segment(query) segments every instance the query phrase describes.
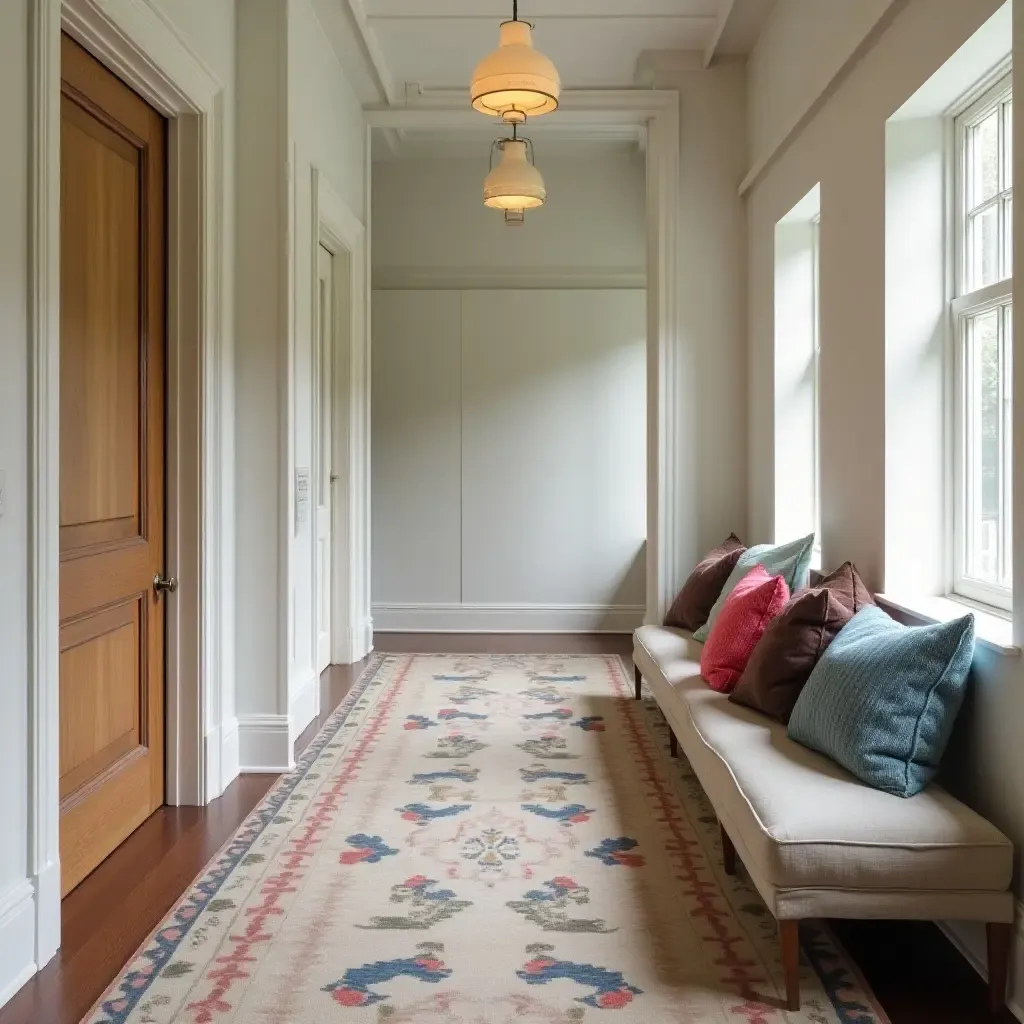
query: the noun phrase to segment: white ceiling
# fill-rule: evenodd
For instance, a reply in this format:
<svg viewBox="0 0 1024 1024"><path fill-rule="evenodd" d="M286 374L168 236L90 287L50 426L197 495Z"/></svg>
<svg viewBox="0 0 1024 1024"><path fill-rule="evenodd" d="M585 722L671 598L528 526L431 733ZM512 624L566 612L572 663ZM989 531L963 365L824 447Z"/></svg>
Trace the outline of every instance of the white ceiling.
<svg viewBox="0 0 1024 1024"><path fill-rule="evenodd" d="M534 44L556 63L565 88L626 88L642 82L643 55L656 50L699 54L706 67L717 55L749 54L776 0L520 0L519 17L535 23ZM312 0L324 26L352 74L364 104L404 103L407 87L427 89L467 88L475 63L496 47L499 23L511 16L512 0Z"/></svg>

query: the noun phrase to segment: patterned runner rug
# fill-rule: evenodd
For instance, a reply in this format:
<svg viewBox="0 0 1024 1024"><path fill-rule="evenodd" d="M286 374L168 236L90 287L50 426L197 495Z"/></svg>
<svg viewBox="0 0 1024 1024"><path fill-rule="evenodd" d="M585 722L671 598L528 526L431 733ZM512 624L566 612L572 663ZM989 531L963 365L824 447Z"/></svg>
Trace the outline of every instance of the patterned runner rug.
<svg viewBox="0 0 1024 1024"><path fill-rule="evenodd" d="M632 681L620 658L599 656L379 656L291 773L283 778L138 953L86 1020L94 1024L290 1024L578 1022L582 1021L885 1024L886 1018L827 928L812 923L803 929L803 1009L785 1012L775 923L749 883L724 875L716 819L688 765L667 755L667 728L652 701L632 701Z"/></svg>

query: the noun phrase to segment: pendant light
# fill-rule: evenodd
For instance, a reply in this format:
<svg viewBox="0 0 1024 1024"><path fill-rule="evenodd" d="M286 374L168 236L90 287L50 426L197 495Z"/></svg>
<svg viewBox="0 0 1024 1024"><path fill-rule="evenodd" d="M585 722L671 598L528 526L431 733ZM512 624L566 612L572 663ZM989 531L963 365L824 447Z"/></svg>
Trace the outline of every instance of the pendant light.
<svg viewBox="0 0 1024 1024"><path fill-rule="evenodd" d="M527 139L519 139L517 133L518 124L513 123L513 137L495 140L491 149L491 169L484 183L484 202L487 207L509 211L521 211L541 206L546 200L546 188L542 177L532 161L532 143ZM493 162L495 148L499 149L502 157L496 167ZM514 214L512 219L505 218L510 224L517 218Z"/></svg>
<svg viewBox="0 0 1024 1024"><path fill-rule="evenodd" d="M531 24L518 19L518 0L513 0L513 19L501 24L499 47L479 63L472 77L471 98L474 109L485 114L499 117L507 123L519 122L557 109L560 92L560 79L554 64L545 56L533 48Z"/></svg>

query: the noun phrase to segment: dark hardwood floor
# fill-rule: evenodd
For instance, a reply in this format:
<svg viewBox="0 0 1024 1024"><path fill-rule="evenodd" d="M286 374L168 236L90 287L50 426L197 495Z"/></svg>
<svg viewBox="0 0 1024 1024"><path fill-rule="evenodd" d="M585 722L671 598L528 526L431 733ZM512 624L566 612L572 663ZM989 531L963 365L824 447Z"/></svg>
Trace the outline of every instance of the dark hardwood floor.
<svg viewBox="0 0 1024 1024"><path fill-rule="evenodd" d="M192 881L269 790L278 776L248 775L235 780L222 797L206 808L162 808L64 900L62 911L62 947L56 958L0 1011L0 1024L78 1024L109 984ZM1007 1010L995 1017L986 1010L987 992L982 981L936 927L929 923L844 921L832 925L895 1024L1011 1024L1016 1020ZM621 636L581 635L489 635L385 634L375 637L378 652L610 653L629 658L632 638ZM363 665L330 668L321 680L321 716L296 740L296 754L305 748L360 675Z"/></svg>

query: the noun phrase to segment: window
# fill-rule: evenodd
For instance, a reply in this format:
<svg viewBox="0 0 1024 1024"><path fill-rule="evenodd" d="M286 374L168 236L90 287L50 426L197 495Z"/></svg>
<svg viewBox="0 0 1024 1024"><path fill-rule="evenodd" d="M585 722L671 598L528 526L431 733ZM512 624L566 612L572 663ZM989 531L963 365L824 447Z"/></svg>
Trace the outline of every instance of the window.
<svg viewBox="0 0 1024 1024"><path fill-rule="evenodd" d="M1010 75L1005 76L955 118L956 206L955 247L955 295L952 316L956 353L955 372L954 561L953 588L956 594L990 605L1010 609L1012 593L1012 103Z"/></svg>
<svg viewBox="0 0 1024 1024"><path fill-rule="evenodd" d="M814 532L813 568L820 568L820 535L818 371L819 336L818 323L818 236L820 212L820 188L817 184L775 225L774 310L774 448L775 452L774 535L779 544Z"/></svg>

